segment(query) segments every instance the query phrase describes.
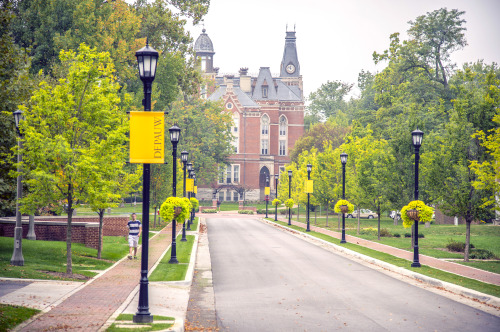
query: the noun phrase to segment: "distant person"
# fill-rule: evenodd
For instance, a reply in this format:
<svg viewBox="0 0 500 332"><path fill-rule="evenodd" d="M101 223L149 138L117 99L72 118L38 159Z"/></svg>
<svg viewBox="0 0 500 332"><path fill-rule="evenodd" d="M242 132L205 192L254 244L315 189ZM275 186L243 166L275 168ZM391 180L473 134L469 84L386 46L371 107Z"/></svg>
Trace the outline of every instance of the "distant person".
<svg viewBox="0 0 500 332"><path fill-rule="evenodd" d="M129 246L129 253L128 258L132 260L132 251L133 253L133 258L137 260L137 249L140 235L142 230L141 223L137 218L136 214L132 212L131 218L132 216L132 220L129 221L127 225L129 229L129 234L128 238Z"/></svg>
<svg viewBox="0 0 500 332"><path fill-rule="evenodd" d="M221 202L219 198L217 201L217 208L218 212L220 212L220 208Z"/></svg>

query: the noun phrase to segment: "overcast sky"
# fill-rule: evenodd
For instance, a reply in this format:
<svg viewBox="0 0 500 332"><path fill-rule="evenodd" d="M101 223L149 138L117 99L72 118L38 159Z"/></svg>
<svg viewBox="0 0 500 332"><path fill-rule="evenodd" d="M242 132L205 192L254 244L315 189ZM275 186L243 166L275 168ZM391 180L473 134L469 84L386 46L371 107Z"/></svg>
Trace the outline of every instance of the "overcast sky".
<svg viewBox="0 0 500 332"><path fill-rule="evenodd" d="M389 35L395 32L401 33L401 39L407 39L408 22L419 16L443 7L465 11L467 47L455 53L452 60L458 64L484 59L486 63L500 62L500 0L241 0L211 0L209 11L204 20L206 31L213 43L215 52L214 66L220 68L219 74L237 74L240 67L248 67L251 74L257 74L260 67L270 67L272 74L278 74L284 48L286 25L290 31L296 26L298 56L304 83L305 97L329 80L339 80L350 83L357 83L358 74L362 69L374 72L383 69L385 64L375 66L371 57L374 51L381 52L389 47ZM202 29L202 24L189 28L195 41Z"/></svg>

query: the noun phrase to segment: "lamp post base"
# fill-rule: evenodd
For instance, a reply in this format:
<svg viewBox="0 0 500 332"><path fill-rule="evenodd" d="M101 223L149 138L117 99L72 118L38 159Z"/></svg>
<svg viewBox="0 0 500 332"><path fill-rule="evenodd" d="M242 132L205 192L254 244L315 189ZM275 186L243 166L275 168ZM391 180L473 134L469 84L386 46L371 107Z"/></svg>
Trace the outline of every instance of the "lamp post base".
<svg viewBox="0 0 500 332"><path fill-rule="evenodd" d="M411 267L421 267L421 264L418 262L413 262L411 265Z"/></svg>
<svg viewBox="0 0 500 332"><path fill-rule="evenodd" d="M344 240L341 240L340 242L341 244L346 243L348 243Z"/></svg>
<svg viewBox="0 0 500 332"><path fill-rule="evenodd" d="M151 313L144 314L140 314L138 313L133 316L133 322L136 323L149 323L153 322L153 315L149 314Z"/></svg>
<svg viewBox="0 0 500 332"><path fill-rule="evenodd" d="M24 258L22 252L22 231L23 231L22 227L15 227L14 234L15 232L14 241L14 249L10 264L16 266L24 266Z"/></svg>
<svg viewBox="0 0 500 332"><path fill-rule="evenodd" d="M183 223L182 235L181 242L185 242L187 241L186 236L186 222Z"/></svg>

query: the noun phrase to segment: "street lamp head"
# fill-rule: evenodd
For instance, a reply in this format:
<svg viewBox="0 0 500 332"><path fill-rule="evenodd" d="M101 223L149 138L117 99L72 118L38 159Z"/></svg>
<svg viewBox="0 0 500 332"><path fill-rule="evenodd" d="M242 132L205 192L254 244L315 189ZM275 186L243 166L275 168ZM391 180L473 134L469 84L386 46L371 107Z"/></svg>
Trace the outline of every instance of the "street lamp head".
<svg viewBox="0 0 500 332"><path fill-rule="evenodd" d="M143 82L150 82L154 81L155 77L158 57L159 53L148 45L148 39L146 46L137 51L135 55L136 55L137 59L140 78Z"/></svg>
<svg viewBox="0 0 500 332"><path fill-rule="evenodd" d="M191 163L187 163L187 169L188 171L192 171L193 169L193 164Z"/></svg>
<svg viewBox="0 0 500 332"><path fill-rule="evenodd" d="M288 170L288 176L291 177L292 177L293 170L292 172L292 170Z"/></svg>
<svg viewBox="0 0 500 332"><path fill-rule="evenodd" d="M178 142L180 137L180 133L181 129L176 125L175 125L169 128L170 138L170 139L172 143L173 144Z"/></svg>
<svg viewBox="0 0 500 332"><path fill-rule="evenodd" d="M418 126L416 130L415 130L411 133L412 135L413 143L414 147L420 147L421 145L424 133L420 130L419 131Z"/></svg>
<svg viewBox="0 0 500 332"><path fill-rule="evenodd" d="M275 174L275 179L277 182L279 178L279 174Z"/></svg>
<svg viewBox="0 0 500 332"><path fill-rule="evenodd" d="M185 151L182 151L181 154L181 160L184 164L185 163L189 160L188 159L189 152Z"/></svg>
<svg viewBox="0 0 500 332"><path fill-rule="evenodd" d="M13 112L14 117L15 121L16 128L18 131L19 133L19 127L20 123L23 119L23 112L21 110L17 110Z"/></svg>
<svg viewBox="0 0 500 332"><path fill-rule="evenodd" d="M268 187L269 185L269 180L270 182L269 176L266 176L266 183Z"/></svg>
<svg viewBox="0 0 500 332"><path fill-rule="evenodd" d="M307 164L307 171L309 174L312 170L312 165L311 164Z"/></svg>
<svg viewBox="0 0 500 332"><path fill-rule="evenodd" d="M343 153L340 154L341 163L345 165L347 163L348 155L349 154Z"/></svg>
<svg viewBox="0 0 500 332"><path fill-rule="evenodd" d="M189 171L189 175L192 179L194 175L194 170L192 169L190 169Z"/></svg>

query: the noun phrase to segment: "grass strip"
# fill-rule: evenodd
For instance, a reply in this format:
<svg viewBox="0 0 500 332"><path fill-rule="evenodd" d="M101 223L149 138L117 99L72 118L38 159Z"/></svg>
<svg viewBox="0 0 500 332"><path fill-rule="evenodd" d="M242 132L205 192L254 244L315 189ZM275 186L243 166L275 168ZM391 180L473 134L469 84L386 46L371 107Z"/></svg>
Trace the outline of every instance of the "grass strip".
<svg viewBox="0 0 500 332"><path fill-rule="evenodd" d="M476 280L464 277L424 265L419 268L413 268L410 266L411 262L401 258L358 245L350 243L341 244L339 239L320 233L312 231L307 233L310 235L326 241L365 255L411 271L415 272L440 280L474 290L497 297L500 297L500 286L493 285ZM268 217L266 220L291 228L300 232L305 233L305 228L293 225L289 226L287 222L275 221Z"/></svg>
<svg viewBox="0 0 500 332"><path fill-rule="evenodd" d="M39 312L40 310L17 306L12 305L0 304L0 331L8 331L30 318Z"/></svg>
<svg viewBox="0 0 500 332"><path fill-rule="evenodd" d="M177 259L180 264L170 264L169 261L171 257L171 247L167 252L149 278L149 281L180 281L185 279L190 260L195 237L194 235L186 235L187 243L179 240L183 237L179 235L176 240L177 245L176 247Z"/></svg>
<svg viewBox="0 0 500 332"><path fill-rule="evenodd" d="M165 323L144 323L138 324L140 323L134 323L129 327L125 327L125 325L123 325L119 327L116 325L122 325L120 324L113 323L108 329L105 330L108 332L129 332L152 331L162 331L167 329L173 326L173 324ZM142 325L145 327L137 327L137 325Z"/></svg>
<svg viewBox="0 0 500 332"><path fill-rule="evenodd" d="M133 321L133 318L134 314L120 314L116 319L116 321ZM175 319L174 317L162 316L158 315L154 315L154 320L170 320L174 321Z"/></svg>

